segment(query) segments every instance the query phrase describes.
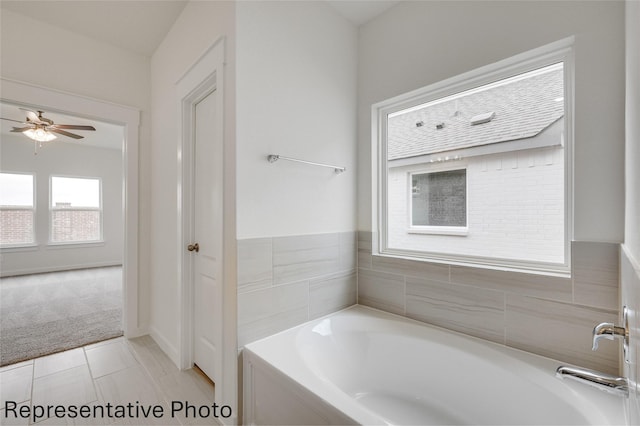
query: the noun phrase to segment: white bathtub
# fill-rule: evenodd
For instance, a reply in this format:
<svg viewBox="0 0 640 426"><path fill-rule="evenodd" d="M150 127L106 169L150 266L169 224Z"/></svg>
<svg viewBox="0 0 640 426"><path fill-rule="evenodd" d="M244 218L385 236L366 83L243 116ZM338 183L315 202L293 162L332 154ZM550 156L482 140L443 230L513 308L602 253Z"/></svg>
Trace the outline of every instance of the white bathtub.
<svg viewBox="0 0 640 426"><path fill-rule="evenodd" d="M579 383L555 378L555 370L559 362L361 306L355 306L326 317L315 320L247 345L244 350L244 424L396 424L400 425L467 424L625 424L624 399Z"/></svg>

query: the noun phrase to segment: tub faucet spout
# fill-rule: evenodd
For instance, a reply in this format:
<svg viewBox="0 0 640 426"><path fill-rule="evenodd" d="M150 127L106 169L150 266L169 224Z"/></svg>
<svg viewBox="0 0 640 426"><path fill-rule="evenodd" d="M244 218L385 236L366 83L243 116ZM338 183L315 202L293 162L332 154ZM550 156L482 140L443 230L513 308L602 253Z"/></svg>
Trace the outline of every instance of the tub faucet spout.
<svg viewBox="0 0 640 426"><path fill-rule="evenodd" d="M556 377L563 379L568 378L590 385L604 391L614 394L624 396L628 396L629 392L628 382L626 378L622 377L613 376L591 370L564 366L559 366L556 371Z"/></svg>

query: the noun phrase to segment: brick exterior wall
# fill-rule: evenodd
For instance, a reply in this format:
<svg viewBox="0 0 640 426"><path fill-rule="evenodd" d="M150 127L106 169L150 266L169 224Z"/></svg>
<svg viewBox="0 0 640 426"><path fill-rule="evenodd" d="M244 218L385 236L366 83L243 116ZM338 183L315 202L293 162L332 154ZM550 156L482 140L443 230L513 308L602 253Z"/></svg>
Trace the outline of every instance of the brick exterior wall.
<svg viewBox="0 0 640 426"><path fill-rule="evenodd" d="M0 210L0 244L17 244L32 243L34 234L33 230L34 216L33 210L21 208L1 207Z"/></svg>
<svg viewBox="0 0 640 426"><path fill-rule="evenodd" d="M97 210L61 209L52 211L51 224L51 242L90 241L100 240L101 212ZM4 207L0 211L0 244L21 244L33 242L33 210Z"/></svg>
<svg viewBox="0 0 640 426"><path fill-rule="evenodd" d="M51 232L51 238L53 242L90 241L100 240L100 211L96 210L72 210L63 209L61 210L53 210L51 220L52 227Z"/></svg>
<svg viewBox="0 0 640 426"><path fill-rule="evenodd" d="M430 165L418 165L390 168L389 173L388 199L389 247L446 253L560 263L564 261L564 165L563 148L555 147L519 151L466 158L462 160ZM410 191L409 172L453 169L467 165L468 234L464 236L412 234L408 232L409 216L408 212Z"/></svg>

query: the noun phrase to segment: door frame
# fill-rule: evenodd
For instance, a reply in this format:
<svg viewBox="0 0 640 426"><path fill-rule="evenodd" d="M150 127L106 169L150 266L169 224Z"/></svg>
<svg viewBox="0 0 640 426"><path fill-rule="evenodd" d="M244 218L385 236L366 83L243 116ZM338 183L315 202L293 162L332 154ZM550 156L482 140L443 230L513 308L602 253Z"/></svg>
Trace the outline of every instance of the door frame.
<svg viewBox="0 0 640 426"><path fill-rule="evenodd" d="M215 312L213 320L222 323L223 343L220 353L222 364L222 370L215 387L215 402L232 406L233 417L218 420L234 423L237 416L237 361L235 263L235 206L233 188L233 173L235 173L235 160L230 148L231 141L225 140L224 91L224 72L225 40L223 36L212 44L176 83L178 104L180 120L179 127L180 142L178 146L178 212L177 216L179 253L180 302L179 331L180 335L179 366L182 370L190 368L194 365L194 292L193 256L186 249L187 245L193 242L194 220L193 202L194 180L195 105L215 90L217 94L216 99L216 127L217 136L222 143L223 157L223 231L222 238L223 252L220 261L222 282L216 295L222 299L223 312Z"/></svg>
<svg viewBox="0 0 640 426"><path fill-rule="evenodd" d="M140 110L135 108L31 84L15 80L0 78L1 91L0 100L4 102L39 108L80 117L113 123L124 127L124 136L122 148L123 174L124 245L123 250L123 330L126 338L132 338L147 334L146 326L139 317L139 249L138 224L139 201L138 192L139 172L138 167Z"/></svg>

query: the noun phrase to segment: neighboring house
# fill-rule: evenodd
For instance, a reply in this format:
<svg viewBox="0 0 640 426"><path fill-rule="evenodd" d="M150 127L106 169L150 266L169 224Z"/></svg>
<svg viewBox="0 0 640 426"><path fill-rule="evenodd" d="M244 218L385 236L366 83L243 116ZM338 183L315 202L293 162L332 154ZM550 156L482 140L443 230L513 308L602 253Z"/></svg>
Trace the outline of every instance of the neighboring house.
<svg viewBox="0 0 640 426"><path fill-rule="evenodd" d="M34 214L32 208L25 208L22 206L0 206L0 244L24 244L33 242L33 232Z"/></svg>
<svg viewBox="0 0 640 426"><path fill-rule="evenodd" d="M564 261L564 131L563 70L561 65L554 65L390 115L388 123L388 246L392 248L558 263Z"/></svg>

